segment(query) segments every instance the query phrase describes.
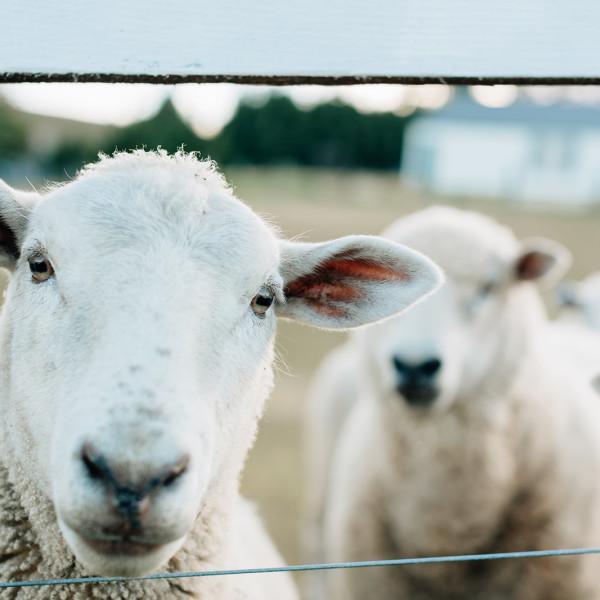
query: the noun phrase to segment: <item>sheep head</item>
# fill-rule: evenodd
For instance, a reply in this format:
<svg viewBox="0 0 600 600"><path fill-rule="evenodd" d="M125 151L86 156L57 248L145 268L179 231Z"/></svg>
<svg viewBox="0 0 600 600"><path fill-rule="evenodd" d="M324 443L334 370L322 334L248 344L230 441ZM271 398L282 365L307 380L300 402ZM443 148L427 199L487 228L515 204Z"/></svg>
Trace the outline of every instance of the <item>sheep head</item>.
<svg viewBox="0 0 600 600"><path fill-rule="evenodd" d="M547 285L562 276L570 264L570 253L558 243L541 238L518 241L509 230L481 214L444 207L432 207L400 219L383 233L384 237L420 250L435 261L444 271L446 279L444 286L404 316L358 333L369 378L378 391L378 395L389 399L388 406L406 416L421 418L425 411L442 413L459 398L467 399L502 380L509 381L536 335L530 334L545 317L535 285ZM391 419L402 427L407 425L407 420Z"/></svg>
<svg viewBox="0 0 600 600"><path fill-rule="evenodd" d="M440 282L439 270L421 254L379 238L356 236L320 244L281 241L265 222L232 195L212 165L182 153L174 156L140 151L108 158L86 168L74 181L50 189L41 196L23 196L3 184L0 190L0 240L2 264L12 271L1 322L2 424L7 442L22 471L54 504L61 532L75 555L93 574L134 576L154 571L173 556L205 512L237 495L237 480L271 384L274 334L277 315L326 328L348 328L396 314L434 289Z"/></svg>

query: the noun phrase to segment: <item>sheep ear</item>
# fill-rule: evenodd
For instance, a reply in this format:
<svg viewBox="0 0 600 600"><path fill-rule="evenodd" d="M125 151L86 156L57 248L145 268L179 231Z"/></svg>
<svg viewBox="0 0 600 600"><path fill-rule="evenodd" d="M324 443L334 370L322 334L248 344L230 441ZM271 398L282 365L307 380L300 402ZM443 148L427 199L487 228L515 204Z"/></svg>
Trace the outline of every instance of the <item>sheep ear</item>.
<svg viewBox="0 0 600 600"><path fill-rule="evenodd" d="M13 189L0 179L0 266L12 271L20 254L20 249L27 226L31 210L40 197L36 194L21 192Z"/></svg>
<svg viewBox="0 0 600 600"><path fill-rule="evenodd" d="M282 242L281 253L281 271L284 281L285 303L276 304L276 312L280 316L327 329L345 329L376 321L398 313L434 290L441 284L442 276L440 269L428 258L413 250L381 238L368 236L350 236L325 243L313 244L293 242Z"/></svg>
<svg viewBox="0 0 600 600"><path fill-rule="evenodd" d="M570 251L561 244L552 240L544 238L532 238L522 241L522 249L515 266L515 277L521 281L534 281L544 286L554 285L566 274L571 265L572 260Z"/></svg>

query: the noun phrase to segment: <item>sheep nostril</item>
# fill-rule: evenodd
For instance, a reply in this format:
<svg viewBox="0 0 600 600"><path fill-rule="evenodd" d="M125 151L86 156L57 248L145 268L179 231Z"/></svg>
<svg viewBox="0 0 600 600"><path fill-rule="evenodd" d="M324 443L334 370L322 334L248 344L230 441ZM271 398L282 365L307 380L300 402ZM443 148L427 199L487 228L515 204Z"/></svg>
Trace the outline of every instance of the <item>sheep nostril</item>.
<svg viewBox="0 0 600 600"><path fill-rule="evenodd" d="M406 363L396 356L394 356L392 360L394 367L398 373L403 374L405 374L411 370L411 369Z"/></svg>
<svg viewBox="0 0 600 600"><path fill-rule="evenodd" d="M103 457L96 454L87 446L84 446L81 454L81 458L90 479L110 483L113 481L113 477L106 461Z"/></svg>
<svg viewBox="0 0 600 600"><path fill-rule="evenodd" d="M442 366L441 360L434 358L418 363L408 363L396 356L393 359L393 364L398 374L402 377L410 380L430 378L437 374Z"/></svg>
<svg viewBox="0 0 600 600"><path fill-rule="evenodd" d="M170 471L163 477L161 482L163 487L168 487L174 484L187 470L189 463L189 455L184 455L178 462L174 464Z"/></svg>
<svg viewBox="0 0 600 600"><path fill-rule="evenodd" d="M93 479L102 479L102 471L96 463L87 456L83 456L83 461L87 469L88 475Z"/></svg>
<svg viewBox="0 0 600 600"><path fill-rule="evenodd" d="M439 359L432 359L427 361L426 361L419 366L419 369L422 374L428 376L432 376L436 374L440 369L442 364Z"/></svg>

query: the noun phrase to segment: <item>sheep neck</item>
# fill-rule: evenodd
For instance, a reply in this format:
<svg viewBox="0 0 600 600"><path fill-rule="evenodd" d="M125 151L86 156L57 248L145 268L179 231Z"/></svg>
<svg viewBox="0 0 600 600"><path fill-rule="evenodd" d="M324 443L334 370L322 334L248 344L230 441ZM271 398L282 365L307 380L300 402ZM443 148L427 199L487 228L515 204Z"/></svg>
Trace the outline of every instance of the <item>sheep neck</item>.
<svg viewBox="0 0 600 600"><path fill-rule="evenodd" d="M44 579L85 577L91 575L77 562L65 543L59 530L52 502L31 485L21 485L25 479L19 477L19 468L8 468L2 465L0 471L0 581L19 581ZM205 510L200 516L195 527L190 533L184 545L165 567L166 572L209 570L224 568L220 557L225 553L226 535L218 535L217 531L226 534L230 518L225 512L216 510ZM95 592L100 597L126 597L134 600L168 598L201 598L228 597L224 578L197 578L193 579L133 581L94 584ZM38 599L54 597L57 593L78 600L90 597L90 585L86 584L19 588L14 597L21 599L33 598Z"/></svg>

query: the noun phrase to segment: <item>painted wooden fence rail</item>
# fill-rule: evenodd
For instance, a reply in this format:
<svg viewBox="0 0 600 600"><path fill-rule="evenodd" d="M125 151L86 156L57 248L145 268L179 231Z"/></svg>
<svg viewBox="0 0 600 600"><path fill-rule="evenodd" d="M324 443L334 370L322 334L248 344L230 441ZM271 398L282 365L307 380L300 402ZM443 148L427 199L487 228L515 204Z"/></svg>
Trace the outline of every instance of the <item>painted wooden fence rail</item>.
<svg viewBox="0 0 600 600"><path fill-rule="evenodd" d="M79 0L47 2L40 0L0 0L0 82L39 81L128 81L166 83L193 81L230 81L252 83L300 83L415 82L482 83L506 82L525 83L600 83L600 2L593 0L371 0L259 0L252 2L237 0Z"/></svg>

